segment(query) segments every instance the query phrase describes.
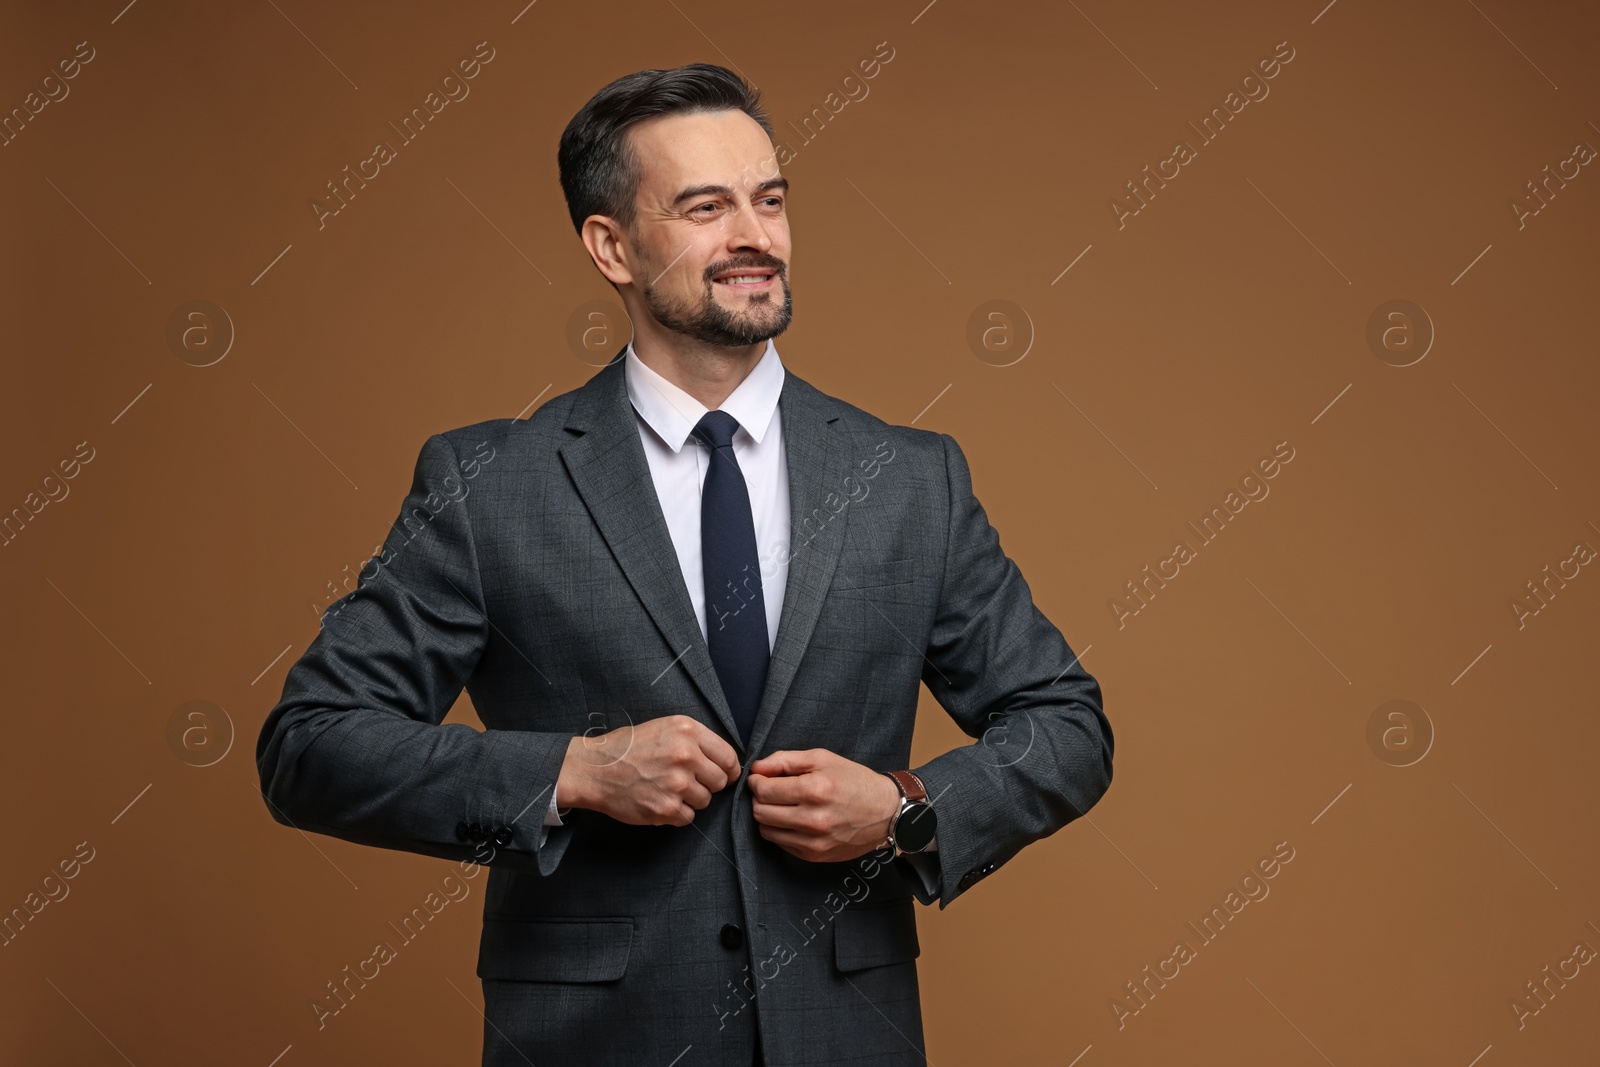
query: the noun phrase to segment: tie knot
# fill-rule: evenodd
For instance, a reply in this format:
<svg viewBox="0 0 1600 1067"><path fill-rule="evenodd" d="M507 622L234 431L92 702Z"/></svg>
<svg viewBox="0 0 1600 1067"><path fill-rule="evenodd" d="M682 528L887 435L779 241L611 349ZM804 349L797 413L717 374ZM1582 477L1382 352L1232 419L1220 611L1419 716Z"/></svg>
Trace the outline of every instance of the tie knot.
<svg viewBox="0 0 1600 1067"><path fill-rule="evenodd" d="M726 448L731 446L733 434L739 427L737 420L730 414L720 409L706 412L695 428L693 434L714 448Z"/></svg>

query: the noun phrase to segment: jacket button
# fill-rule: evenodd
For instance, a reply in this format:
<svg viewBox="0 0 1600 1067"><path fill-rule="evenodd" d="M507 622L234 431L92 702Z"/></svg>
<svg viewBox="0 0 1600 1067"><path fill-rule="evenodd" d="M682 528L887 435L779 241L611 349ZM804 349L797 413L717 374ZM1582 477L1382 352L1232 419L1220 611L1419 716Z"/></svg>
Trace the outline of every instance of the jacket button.
<svg viewBox="0 0 1600 1067"><path fill-rule="evenodd" d="M721 945L725 948L731 950L738 950L744 944L744 933L738 925L731 923L727 923L722 926L719 937Z"/></svg>
<svg viewBox="0 0 1600 1067"><path fill-rule="evenodd" d="M513 840L513 830L508 826L500 826L493 834L492 841L497 847L504 848L509 846Z"/></svg>
<svg viewBox="0 0 1600 1067"><path fill-rule="evenodd" d="M971 869L962 876L958 883L958 889L964 891L970 888L983 878L997 869L997 864L987 864L979 868Z"/></svg>

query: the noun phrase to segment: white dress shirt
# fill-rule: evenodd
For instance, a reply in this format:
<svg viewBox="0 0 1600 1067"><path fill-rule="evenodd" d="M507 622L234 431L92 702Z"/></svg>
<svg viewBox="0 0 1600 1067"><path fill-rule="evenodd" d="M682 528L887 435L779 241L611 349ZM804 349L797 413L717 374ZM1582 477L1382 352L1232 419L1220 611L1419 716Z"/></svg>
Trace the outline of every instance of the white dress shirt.
<svg viewBox="0 0 1600 1067"><path fill-rule="evenodd" d="M625 356L626 388L638 418L641 439L663 513L704 639L708 640L701 538L701 491L709 466L711 448L690 434L709 409L640 360L629 343ZM790 505L786 456L778 401L785 373L771 339L762 357L719 408L739 422L731 445L748 490L759 558L769 651L774 647L787 579L790 531Z"/></svg>
<svg viewBox="0 0 1600 1067"><path fill-rule="evenodd" d="M627 391L638 420L638 429L662 511L703 638L708 640L701 538L701 490L709 467L710 447L690 434L710 409L640 360L630 343L625 350L624 368ZM761 572L769 651L774 647L787 582L790 535L789 479L779 400L785 373L771 338L760 360L719 407L739 423L731 444L748 490ZM554 788L541 833L541 845L549 826L562 825ZM909 856L931 894L936 888L930 864Z"/></svg>

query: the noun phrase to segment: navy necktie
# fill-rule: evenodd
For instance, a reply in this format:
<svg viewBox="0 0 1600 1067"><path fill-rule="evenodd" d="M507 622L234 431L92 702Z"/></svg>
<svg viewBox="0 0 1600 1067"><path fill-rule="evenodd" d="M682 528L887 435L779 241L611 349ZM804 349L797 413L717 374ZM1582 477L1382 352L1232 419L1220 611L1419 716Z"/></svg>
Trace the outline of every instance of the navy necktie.
<svg viewBox="0 0 1600 1067"><path fill-rule="evenodd" d="M727 411L708 411L695 428L694 435L710 447L710 459L701 495L701 529L707 636L709 654L743 742L748 743L768 669L770 655L760 565L748 488L732 449L732 438L739 424Z"/></svg>

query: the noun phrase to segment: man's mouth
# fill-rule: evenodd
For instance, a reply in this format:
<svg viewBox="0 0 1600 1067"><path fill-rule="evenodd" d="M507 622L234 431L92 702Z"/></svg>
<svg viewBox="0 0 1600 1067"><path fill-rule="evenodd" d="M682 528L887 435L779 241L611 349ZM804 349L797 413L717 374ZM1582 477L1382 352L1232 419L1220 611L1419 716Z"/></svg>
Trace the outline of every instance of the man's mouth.
<svg viewBox="0 0 1600 1067"><path fill-rule="evenodd" d="M732 287L751 289L762 289L769 286L775 273L769 270L750 269L730 272L720 275L713 279L716 284Z"/></svg>

